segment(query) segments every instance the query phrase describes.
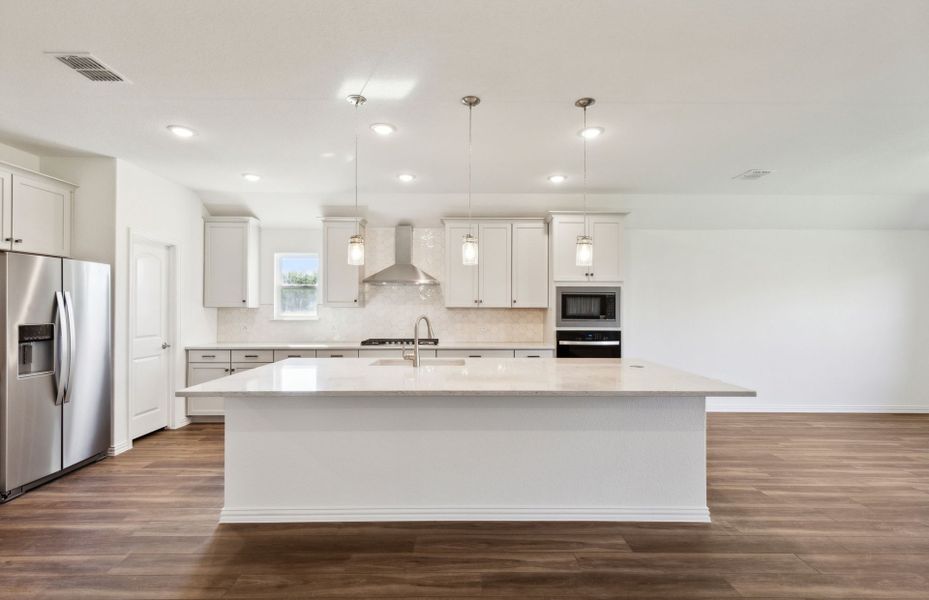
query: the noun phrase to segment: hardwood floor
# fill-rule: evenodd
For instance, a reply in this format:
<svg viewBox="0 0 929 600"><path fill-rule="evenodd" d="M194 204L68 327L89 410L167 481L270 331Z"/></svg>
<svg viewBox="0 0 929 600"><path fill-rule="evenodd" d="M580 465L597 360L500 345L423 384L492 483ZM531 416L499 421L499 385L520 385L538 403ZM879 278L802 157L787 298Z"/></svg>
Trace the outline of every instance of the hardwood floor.
<svg viewBox="0 0 929 600"><path fill-rule="evenodd" d="M222 425L195 425L138 439L134 449L42 487L0 508L0 598L371 598L375 597L648 598L929 598L929 415L710 414L709 419L709 498L713 524L501 523L217 525L222 499Z"/></svg>

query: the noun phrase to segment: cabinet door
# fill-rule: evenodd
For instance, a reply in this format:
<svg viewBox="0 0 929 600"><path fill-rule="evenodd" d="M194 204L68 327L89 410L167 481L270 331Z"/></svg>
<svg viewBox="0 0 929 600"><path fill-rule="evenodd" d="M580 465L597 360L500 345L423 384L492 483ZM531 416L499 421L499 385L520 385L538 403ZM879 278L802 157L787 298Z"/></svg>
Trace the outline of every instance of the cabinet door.
<svg viewBox="0 0 929 600"><path fill-rule="evenodd" d="M446 307L478 307L478 273L479 269L478 265L468 266L462 264L461 245L463 236L473 230L466 225L448 225L446 229L446 267L445 280L442 285ZM479 238L479 263L486 258L485 250ZM479 225L475 224L473 229L474 234L479 234Z"/></svg>
<svg viewBox="0 0 929 600"><path fill-rule="evenodd" d="M187 385L191 386L203 383L229 375L230 371L230 364L204 364L188 363ZM187 399L187 415L192 416L212 416L223 415L223 398L210 398L198 397Z"/></svg>
<svg viewBox="0 0 929 600"><path fill-rule="evenodd" d="M552 245L553 277L554 281L562 282L577 281L587 281L590 267L576 266L576 246L577 236L583 235L585 231L585 220L583 215L556 215L552 222ZM595 241L594 256L595 261L597 249Z"/></svg>
<svg viewBox="0 0 929 600"><path fill-rule="evenodd" d="M205 227L204 304L208 307L236 307L243 308L248 306L247 274L248 252L248 224L244 222L206 222Z"/></svg>
<svg viewBox="0 0 929 600"><path fill-rule="evenodd" d="M592 281L605 282L617 282L622 280L621 267L623 217L619 215L591 215L587 224L594 243L593 264L590 270Z"/></svg>
<svg viewBox="0 0 929 600"><path fill-rule="evenodd" d="M324 260L322 278L324 305L338 307L359 307L362 303L359 293L360 289L360 276L362 267L349 265L347 252L350 238L355 232L355 224L351 222L332 222L324 224Z"/></svg>
<svg viewBox="0 0 929 600"><path fill-rule="evenodd" d="M440 349L436 351L439 358L514 358L514 350L494 349Z"/></svg>
<svg viewBox="0 0 929 600"><path fill-rule="evenodd" d="M12 249L12 230L11 226L12 208L12 173L5 170L0 170L0 250L8 250Z"/></svg>
<svg viewBox="0 0 929 600"><path fill-rule="evenodd" d="M55 181L15 174L12 178L12 207L11 236L13 240L13 250L58 256L69 256L70 250L72 187Z"/></svg>
<svg viewBox="0 0 929 600"><path fill-rule="evenodd" d="M481 223L479 229L479 307L486 308L505 308L511 306L511 223Z"/></svg>
<svg viewBox="0 0 929 600"><path fill-rule="evenodd" d="M317 350L316 354L317 358L359 358L359 350L344 349L342 350Z"/></svg>
<svg viewBox="0 0 929 600"><path fill-rule="evenodd" d="M513 226L512 306L519 308L544 308L548 306L549 287L548 282L548 240L545 223L523 223L515 222Z"/></svg>

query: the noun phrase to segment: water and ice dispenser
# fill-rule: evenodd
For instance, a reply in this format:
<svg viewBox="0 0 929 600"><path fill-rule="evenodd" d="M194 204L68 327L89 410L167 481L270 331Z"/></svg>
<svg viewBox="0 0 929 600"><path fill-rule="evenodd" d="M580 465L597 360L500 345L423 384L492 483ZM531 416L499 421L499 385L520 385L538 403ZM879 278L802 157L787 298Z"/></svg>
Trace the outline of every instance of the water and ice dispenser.
<svg viewBox="0 0 929 600"><path fill-rule="evenodd" d="M19 325L18 330L18 376L33 375L54 372L54 353L55 349L54 334L54 324L47 323L45 324L37 324Z"/></svg>

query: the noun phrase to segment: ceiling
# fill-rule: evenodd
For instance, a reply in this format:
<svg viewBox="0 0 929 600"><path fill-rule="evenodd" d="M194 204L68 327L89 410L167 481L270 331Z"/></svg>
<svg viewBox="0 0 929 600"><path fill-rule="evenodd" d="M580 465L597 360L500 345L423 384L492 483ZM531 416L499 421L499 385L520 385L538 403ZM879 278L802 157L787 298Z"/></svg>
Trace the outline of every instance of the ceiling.
<svg viewBox="0 0 929 600"><path fill-rule="evenodd" d="M466 2L399 0L321 2L305 0L70 0L0 0L0 20L8 24L0 41L0 139L39 154L96 154L123 158L198 191L214 205L287 206L341 206L351 198L353 110L343 96L363 90L369 101L361 110L359 177L362 195L416 193L459 199L467 189L467 112L459 97L474 93L484 100L474 111L474 191L489 194L577 194L582 178L581 111L572 104L581 95L597 98L588 118L607 132L589 145L591 192L615 194L820 194L925 195L929 184L929 2L900 0L715 0L473 0ZM91 83L42 53L55 50L89 51L130 80L131 84ZM178 140L164 129L169 124L186 124L199 134L190 140ZM751 168L774 169L774 174L754 182L731 178ZM396 134L382 138L367 128L374 121L395 124ZM417 181L404 185L394 178L400 172L415 173ZM558 188L545 179L555 172L569 176ZM260 183L244 182L242 172L260 173Z"/></svg>

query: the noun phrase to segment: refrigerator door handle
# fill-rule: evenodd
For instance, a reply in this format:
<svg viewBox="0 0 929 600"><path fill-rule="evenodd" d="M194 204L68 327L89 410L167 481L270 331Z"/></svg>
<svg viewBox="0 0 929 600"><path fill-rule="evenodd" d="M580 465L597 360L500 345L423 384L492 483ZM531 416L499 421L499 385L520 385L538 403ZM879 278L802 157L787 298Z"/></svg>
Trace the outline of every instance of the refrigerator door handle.
<svg viewBox="0 0 929 600"><path fill-rule="evenodd" d="M55 367L53 372L56 386L56 394L55 405L62 405L66 391L67 383L69 377L70 359L69 355L66 361L63 354L65 347L70 354L70 340L65 341L68 337L67 333L67 316L64 304L64 298L61 292L56 292L55 295L56 304L55 323L57 329L55 355Z"/></svg>
<svg viewBox="0 0 929 600"><path fill-rule="evenodd" d="M63 403L67 403L71 401L70 394L76 344L75 335L75 321L73 303L73 299L69 291L64 292L65 307L67 311L68 335L68 370Z"/></svg>

